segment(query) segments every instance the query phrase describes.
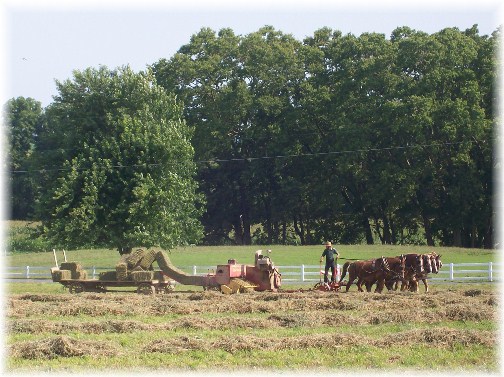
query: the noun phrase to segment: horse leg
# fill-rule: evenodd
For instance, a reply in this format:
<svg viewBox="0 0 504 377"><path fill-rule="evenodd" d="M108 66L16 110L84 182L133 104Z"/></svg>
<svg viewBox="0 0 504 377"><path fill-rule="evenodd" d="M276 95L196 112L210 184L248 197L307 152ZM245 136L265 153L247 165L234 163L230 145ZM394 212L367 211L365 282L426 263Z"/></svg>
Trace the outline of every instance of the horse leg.
<svg viewBox="0 0 504 377"><path fill-rule="evenodd" d="M423 282L425 287L425 293L428 293L429 289L428 288L428 284L427 279L422 279Z"/></svg>
<svg viewBox="0 0 504 377"><path fill-rule="evenodd" d="M419 292L419 287L418 280L414 279L409 282L413 283L411 285L411 289L409 289L413 292Z"/></svg>
<svg viewBox="0 0 504 377"><path fill-rule="evenodd" d="M365 282L366 290L367 292L371 292L372 285L375 283L371 281L367 281Z"/></svg>
<svg viewBox="0 0 504 377"><path fill-rule="evenodd" d="M375 293L382 293L385 283L385 280L380 278L377 283L377 286L375 290Z"/></svg>
<svg viewBox="0 0 504 377"><path fill-rule="evenodd" d="M363 280L363 279L359 277L358 281L357 282L357 287L359 292L364 292L362 288Z"/></svg>
<svg viewBox="0 0 504 377"><path fill-rule="evenodd" d="M350 275L349 274L349 279L346 285L346 292L348 292L355 279L355 278Z"/></svg>

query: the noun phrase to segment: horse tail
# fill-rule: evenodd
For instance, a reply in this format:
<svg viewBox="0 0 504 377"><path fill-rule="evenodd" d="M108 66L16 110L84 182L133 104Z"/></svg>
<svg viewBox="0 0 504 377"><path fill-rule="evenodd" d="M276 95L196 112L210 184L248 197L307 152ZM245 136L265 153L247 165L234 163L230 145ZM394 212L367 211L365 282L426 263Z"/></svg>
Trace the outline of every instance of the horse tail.
<svg viewBox="0 0 504 377"><path fill-rule="evenodd" d="M348 268L351 263L352 262L347 262L343 265L343 269L342 274L340 278L339 283L341 283L343 279L346 275Z"/></svg>

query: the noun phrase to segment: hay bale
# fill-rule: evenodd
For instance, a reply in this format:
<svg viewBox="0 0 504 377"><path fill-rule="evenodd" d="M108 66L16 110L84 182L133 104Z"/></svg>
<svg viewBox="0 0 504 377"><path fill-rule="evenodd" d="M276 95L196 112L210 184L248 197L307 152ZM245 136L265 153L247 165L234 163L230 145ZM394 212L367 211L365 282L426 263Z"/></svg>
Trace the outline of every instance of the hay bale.
<svg viewBox="0 0 504 377"><path fill-rule="evenodd" d="M157 253L158 252L154 250L150 250L146 252L141 260L138 264L141 267L145 270L148 270L151 266L154 261L155 261Z"/></svg>
<svg viewBox="0 0 504 377"><path fill-rule="evenodd" d="M83 280L87 279L87 271L83 270L79 270L81 271L72 271L71 274L71 278L74 279L79 280Z"/></svg>
<svg viewBox="0 0 504 377"><path fill-rule="evenodd" d="M136 271L131 273L131 278L132 276L133 281L137 282L144 281L149 281L153 280L154 274L154 272L152 271Z"/></svg>
<svg viewBox="0 0 504 377"><path fill-rule="evenodd" d="M61 262L60 270L69 270L73 272L79 271L82 270L82 266L79 263L75 262L63 262L62 264Z"/></svg>
<svg viewBox="0 0 504 377"><path fill-rule="evenodd" d="M128 256L125 261L128 265L128 267L132 269L133 268L137 265L144 256L146 253L145 251L141 249L137 249L137 250L128 255Z"/></svg>
<svg viewBox="0 0 504 377"><path fill-rule="evenodd" d="M62 280L67 280L72 278L72 272L69 270L57 270L53 272L52 275L53 282L58 282Z"/></svg>
<svg viewBox="0 0 504 377"><path fill-rule="evenodd" d="M128 280L128 268L126 263L118 263L116 266L116 275L117 281L124 281Z"/></svg>
<svg viewBox="0 0 504 377"><path fill-rule="evenodd" d="M103 272L100 272L99 275L99 280L102 281L116 281L117 279L116 271L107 271Z"/></svg>

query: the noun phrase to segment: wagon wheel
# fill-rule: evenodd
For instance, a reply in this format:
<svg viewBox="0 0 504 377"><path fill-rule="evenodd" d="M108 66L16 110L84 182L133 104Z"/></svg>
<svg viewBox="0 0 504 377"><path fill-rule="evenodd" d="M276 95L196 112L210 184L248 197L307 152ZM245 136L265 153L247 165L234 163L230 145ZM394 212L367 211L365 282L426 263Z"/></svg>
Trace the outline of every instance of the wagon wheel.
<svg viewBox="0 0 504 377"><path fill-rule="evenodd" d="M85 291L85 288L83 284L78 282L73 282L69 284L68 288L70 293L74 294L81 293Z"/></svg>
<svg viewBox="0 0 504 377"><path fill-rule="evenodd" d="M165 284L167 285L162 285L156 286L156 293L160 293L165 294L172 292L174 290L174 286L173 286L170 284Z"/></svg>
<svg viewBox="0 0 504 377"><path fill-rule="evenodd" d="M169 293L168 288L163 286L159 286L155 287L155 292L158 294L164 294Z"/></svg>
<svg viewBox="0 0 504 377"><path fill-rule="evenodd" d="M137 292L138 294L151 295L156 293L156 288L152 285L148 283L140 283L137 288Z"/></svg>
<svg viewBox="0 0 504 377"><path fill-rule="evenodd" d="M97 292L103 293L107 291L106 286L105 286L102 284L98 284L96 287Z"/></svg>

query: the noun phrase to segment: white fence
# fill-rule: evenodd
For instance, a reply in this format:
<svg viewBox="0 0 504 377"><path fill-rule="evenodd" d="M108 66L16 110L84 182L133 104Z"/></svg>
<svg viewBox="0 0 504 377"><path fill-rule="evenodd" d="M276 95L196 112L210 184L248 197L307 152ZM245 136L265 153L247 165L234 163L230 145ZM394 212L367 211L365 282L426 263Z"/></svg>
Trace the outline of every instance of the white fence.
<svg viewBox="0 0 504 377"><path fill-rule="evenodd" d="M492 282L501 280L501 269L502 263L487 262L489 263L450 263L444 264L438 274L430 274L429 276L431 281L454 282L459 282L463 281L472 282L481 281ZM276 266L282 275L282 281L285 283L295 283L299 284L316 282L320 280L322 272L319 265L298 265L296 266ZM50 271L50 267L19 266L6 267L3 279L51 279ZM188 266L180 268L184 271L193 275L204 275L214 272L216 266ZM97 267L93 266L87 269L89 278L98 278L100 271L114 270L114 267ZM341 265L337 265L337 277L339 280L341 269Z"/></svg>

